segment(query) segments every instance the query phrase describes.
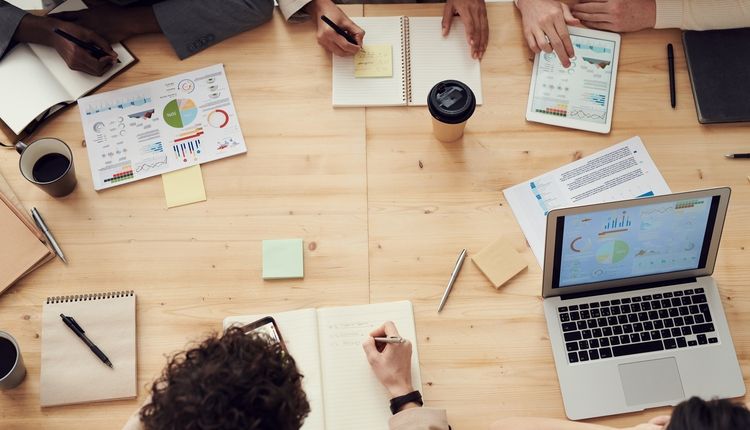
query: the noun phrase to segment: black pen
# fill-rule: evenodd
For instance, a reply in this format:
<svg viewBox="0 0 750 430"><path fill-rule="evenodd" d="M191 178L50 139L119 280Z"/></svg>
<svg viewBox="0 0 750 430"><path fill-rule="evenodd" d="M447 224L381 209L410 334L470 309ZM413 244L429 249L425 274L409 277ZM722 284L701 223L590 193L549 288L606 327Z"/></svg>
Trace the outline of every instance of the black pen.
<svg viewBox="0 0 750 430"><path fill-rule="evenodd" d="M728 158L732 159L737 158L750 158L750 153L736 153L732 154L725 154L725 157Z"/></svg>
<svg viewBox="0 0 750 430"><path fill-rule="evenodd" d="M77 323L74 318L66 316L61 313L60 316L65 324L67 326L82 340L101 361L111 368L114 368L111 362L105 354L85 335L85 331Z"/></svg>
<svg viewBox="0 0 750 430"><path fill-rule="evenodd" d="M321 20L331 27L335 32L343 37L350 43L358 46L357 40L350 34L346 31L341 28L328 18L324 15L322 15Z"/></svg>
<svg viewBox="0 0 750 430"><path fill-rule="evenodd" d="M98 60L104 57L109 55L101 48L95 44L88 42L83 41L68 33L58 28L54 28L54 32L67 40L88 51L94 58ZM116 62L120 63L119 58Z"/></svg>
<svg viewBox="0 0 750 430"><path fill-rule="evenodd" d="M671 107L674 109L676 105L675 77L674 62L674 55L673 46L670 42L667 46L668 65L669 75L670 93L670 97Z"/></svg>

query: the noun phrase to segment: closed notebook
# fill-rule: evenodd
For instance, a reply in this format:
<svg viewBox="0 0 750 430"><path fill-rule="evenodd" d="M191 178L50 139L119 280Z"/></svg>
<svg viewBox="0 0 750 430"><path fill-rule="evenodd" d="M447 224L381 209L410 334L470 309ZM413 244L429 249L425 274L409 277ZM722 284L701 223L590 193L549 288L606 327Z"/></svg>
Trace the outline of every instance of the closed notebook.
<svg viewBox="0 0 750 430"><path fill-rule="evenodd" d="M472 58L466 41L464 27L458 18L454 19L450 33L447 37L442 37L441 17L415 17L396 16L392 17L374 17L352 18L355 23L365 30L364 49L371 44L379 49L390 46L392 55L392 74L379 77L357 77L355 73L356 65L353 57L341 57L333 55L333 107L426 105L428 93L435 84L443 80L454 79L467 84L474 92L478 105L482 105L482 91L480 61Z"/></svg>
<svg viewBox="0 0 750 430"><path fill-rule="evenodd" d="M30 219L27 212L2 176L0 176L0 239L0 253L3 257L0 266L0 293L27 274L54 258L53 251L43 241L43 236Z"/></svg>
<svg viewBox="0 0 750 430"><path fill-rule="evenodd" d="M391 413L388 407L390 397L387 391L379 382L372 371L363 350L362 343L371 331L387 321L393 321L402 336L412 342L413 348L411 368L414 389L421 390L421 383L415 326L411 302L402 301L386 303L343 307L307 309L278 313L231 317L225 318L224 327L247 324L269 315L275 318L286 346L304 377L303 385L311 410L301 430L386 430Z"/></svg>
<svg viewBox="0 0 750 430"><path fill-rule="evenodd" d="M42 311L42 345L40 402L42 407L131 398L135 398L137 394L136 380L136 298L133 291L100 293L47 298ZM62 321L60 313L74 318L83 329L86 335L111 360L112 368L103 363Z"/></svg>
<svg viewBox="0 0 750 430"><path fill-rule="evenodd" d="M750 56L748 49L750 45L750 27L739 29L703 31L687 31L683 33L683 41L686 59L692 85L698 119L702 124L713 123L746 122L750 120Z"/></svg>

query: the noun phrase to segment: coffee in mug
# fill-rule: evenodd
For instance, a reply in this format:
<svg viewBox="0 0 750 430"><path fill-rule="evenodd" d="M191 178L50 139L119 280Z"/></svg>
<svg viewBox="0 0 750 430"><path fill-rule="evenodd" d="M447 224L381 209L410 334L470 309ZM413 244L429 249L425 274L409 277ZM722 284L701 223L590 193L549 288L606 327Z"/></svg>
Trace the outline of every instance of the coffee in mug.
<svg viewBox="0 0 750 430"><path fill-rule="evenodd" d="M68 195L74 190L77 183L71 150L65 143L58 139L52 138L43 138L28 144L19 141L15 146L20 155L19 168L23 176L53 197L62 197Z"/></svg>
<svg viewBox="0 0 750 430"><path fill-rule="evenodd" d="M434 137L443 142L454 142L463 136L466 123L475 111L476 101L473 91L464 83L454 80L445 80L436 84L428 94L427 105L432 118Z"/></svg>
<svg viewBox="0 0 750 430"><path fill-rule="evenodd" d="M10 334L0 331L0 390L5 390L14 388L20 384L26 375L26 371L17 342Z"/></svg>

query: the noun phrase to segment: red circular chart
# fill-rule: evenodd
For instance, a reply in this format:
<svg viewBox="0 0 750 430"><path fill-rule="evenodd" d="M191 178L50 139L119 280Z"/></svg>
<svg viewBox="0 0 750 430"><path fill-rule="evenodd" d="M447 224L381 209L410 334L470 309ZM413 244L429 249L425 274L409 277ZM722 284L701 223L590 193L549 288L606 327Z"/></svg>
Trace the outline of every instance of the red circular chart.
<svg viewBox="0 0 750 430"><path fill-rule="evenodd" d="M222 128L226 127L229 122L229 116L227 112L221 109L217 109L208 114L208 121L209 125L215 128Z"/></svg>

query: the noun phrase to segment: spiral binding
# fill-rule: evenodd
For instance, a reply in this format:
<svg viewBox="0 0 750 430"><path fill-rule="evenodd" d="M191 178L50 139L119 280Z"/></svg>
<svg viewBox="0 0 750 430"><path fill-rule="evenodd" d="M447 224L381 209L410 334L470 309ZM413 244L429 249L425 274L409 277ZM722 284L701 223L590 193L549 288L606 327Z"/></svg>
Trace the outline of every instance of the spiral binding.
<svg viewBox="0 0 750 430"><path fill-rule="evenodd" d="M134 290L129 291L120 291L100 293L96 293L76 295L62 296L47 297L46 304L54 304L74 302L88 301L126 297L134 296Z"/></svg>
<svg viewBox="0 0 750 430"><path fill-rule="evenodd" d="M402 48L403 57L402 61L403 87L402 91L404 102L412 103L411 69L410 39L409 24L409 18L405 16L401 18Z"/></svg>

